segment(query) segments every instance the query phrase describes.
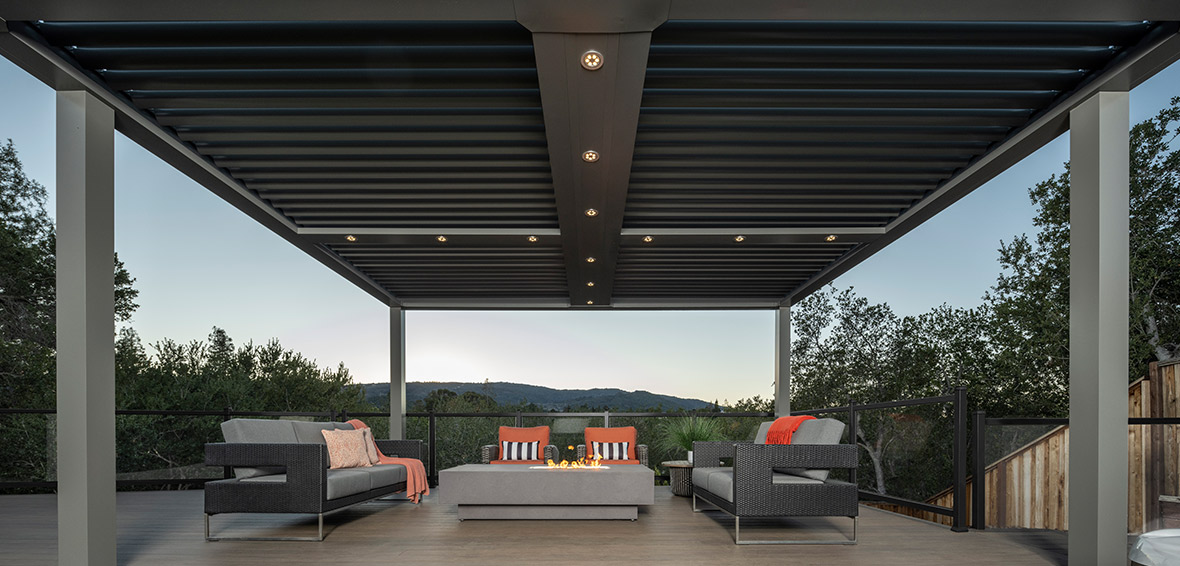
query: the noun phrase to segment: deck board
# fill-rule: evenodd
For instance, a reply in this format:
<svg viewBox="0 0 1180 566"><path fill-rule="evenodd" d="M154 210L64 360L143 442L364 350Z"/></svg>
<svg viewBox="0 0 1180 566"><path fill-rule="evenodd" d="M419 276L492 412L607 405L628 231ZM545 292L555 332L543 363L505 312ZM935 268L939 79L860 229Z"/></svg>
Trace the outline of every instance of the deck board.
<svg viewBox="0 0 1180 566"><path fill-rule="evenodd" d="M437 489L418 506L403 500L369 502L325 517L326 539L322 542L204 542L201 491L125 492L117 494L119 565L320 566L331 563L405 563L419 565L487 564L548 565L557 559L584 560L595 558L649 565L718 564L769 565L940 565L968 561L979 566L1064 564L1065 534L1052 531L951 533L947 528L862 506L858 546L735 546L732 541L733 519L720 512L692 513L690 498L672 496L668 487L656 487L655 504L642 510L637 521L458 521L454 506L439 504ZM0 498L0 564L56 566L56 495L9 495ZM315 532L314 516L224 515L213 517L213 531L228 536L305 536ZM742 521L743 537L827 538L847 534L852 524L847 518L798 520ZM590 555L595 547L603 554L597 557Z"/></svg>

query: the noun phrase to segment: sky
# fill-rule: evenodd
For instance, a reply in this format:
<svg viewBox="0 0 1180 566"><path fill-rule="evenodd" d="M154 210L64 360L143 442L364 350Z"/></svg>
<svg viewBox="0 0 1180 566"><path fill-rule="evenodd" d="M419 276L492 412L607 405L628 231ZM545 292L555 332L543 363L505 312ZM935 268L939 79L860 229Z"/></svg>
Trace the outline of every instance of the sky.
<svg viewBox="0 0 1180 566"><path fill-rule="evenodd" d="M389 380L389 312L388 308L135 144L116 133L116 250L136 281L139 308L130 324L149 345L166 338L182 342L206 338L214 326L222 328L238 343L276 340L327 367L343 363L359 383ZM406 313L407 378L411 381L508 381L562 388L612 387L703 399L732 401L753 396L773 397L774 315L772 311L414 311ZM834 281L838 288L852 287L873 302L886 302L900 315L919 314L943 303L959 307L975 307L996 278L999 244L1022 233L1034 234L1028 188L1062 170L1069 150L1067 133ZM0 139L13 139L27 174L49 188L53 214L55 102L53 91L0 56ZM1175 64L1131 92L1131 124L1150 118L1180 93L1180 64Z"/></svg>

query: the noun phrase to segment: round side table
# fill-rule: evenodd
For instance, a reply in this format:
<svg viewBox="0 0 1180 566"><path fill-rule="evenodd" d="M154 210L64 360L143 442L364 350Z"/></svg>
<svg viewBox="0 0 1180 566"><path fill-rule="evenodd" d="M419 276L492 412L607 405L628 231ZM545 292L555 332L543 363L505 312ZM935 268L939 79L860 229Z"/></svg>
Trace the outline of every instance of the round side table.
<svg viewBox="0 0 1180 566"><path fill-rule="evenodd" d="M692 474L693 464L685 460L664 461L660 464L668 471L671 490L674 495L687 497L691 495L693 486L692 481Z"/></svg>

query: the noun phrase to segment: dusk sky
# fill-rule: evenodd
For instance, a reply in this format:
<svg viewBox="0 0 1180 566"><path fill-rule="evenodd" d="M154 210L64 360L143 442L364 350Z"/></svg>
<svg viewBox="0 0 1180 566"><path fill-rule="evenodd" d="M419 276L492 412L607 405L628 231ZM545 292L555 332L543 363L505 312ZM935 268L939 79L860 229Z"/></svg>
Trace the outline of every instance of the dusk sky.
<svg viewBox="0 0 1180 566"><path fill-rule="evenodd" d="M332 367L343 361L358 382L388 381L388 308L119 134L116 144L116 250L136 280L140 307L130 323L148 345L166 337L183 342L206 337L213 326L223 327L236 342L280 340L284 346ZM407 316L408 379L412 381L512 381L562 388L616 387L711 400L772 396L774 316L770 311L509 312L410 311ZM889 303L898 314L918 314L942 303L964 307L975 306L998 275L997 250L1001 241L1033 230L1027 188L1061 170L1069 150L1066 134L840 278L837 287L853 286L872 301ZM0 140L12 138L28 175L54 192L54 92L0 57ZM1180 89L1180 65L1174 65L1131 93L1131 123L1156 115Z"/></svg>

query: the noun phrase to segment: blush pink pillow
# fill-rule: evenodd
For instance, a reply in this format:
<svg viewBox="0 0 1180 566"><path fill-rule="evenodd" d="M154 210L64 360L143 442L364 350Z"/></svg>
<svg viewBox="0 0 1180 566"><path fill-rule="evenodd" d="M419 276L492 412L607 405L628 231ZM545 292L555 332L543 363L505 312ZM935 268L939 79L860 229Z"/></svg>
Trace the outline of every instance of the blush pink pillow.
<svg viewBox="0 0 1180 566"><path fill-rule="evenodd" d="M329 456L330 468L334 469L360 467L367 467L371 466L365 442L365 437L362 430L322 430Z"/></svg>
<svg viewBox="0 0 1180 566"><path fill-rule="evenodd" d="M370 464L378 464L380 460L380 455L375 444L371 429L367 428L360 429L364 437L364 442Z"/></svg>

